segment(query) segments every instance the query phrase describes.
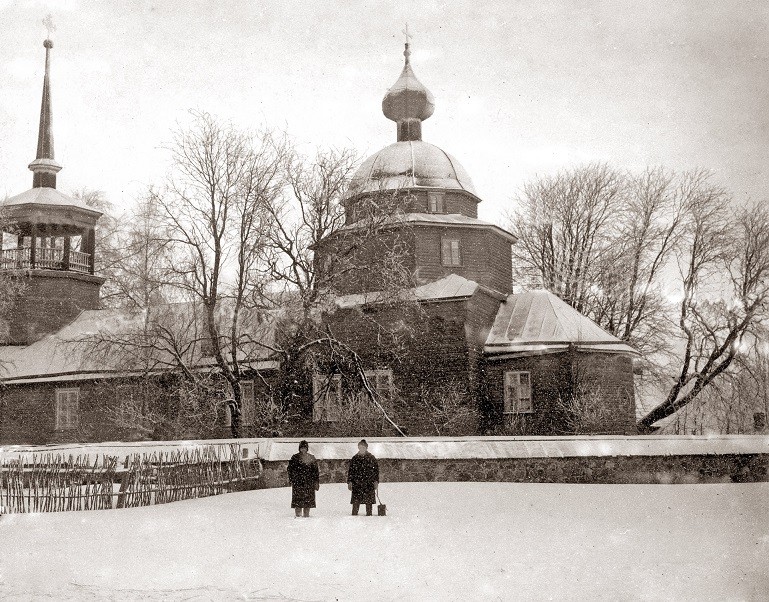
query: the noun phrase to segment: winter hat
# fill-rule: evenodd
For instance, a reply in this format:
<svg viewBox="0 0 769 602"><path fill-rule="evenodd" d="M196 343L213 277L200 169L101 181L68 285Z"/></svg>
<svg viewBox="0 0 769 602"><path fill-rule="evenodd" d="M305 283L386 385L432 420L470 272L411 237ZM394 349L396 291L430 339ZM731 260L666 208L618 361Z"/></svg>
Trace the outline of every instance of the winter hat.
<svg viewBox="0 0 769 602"><path fill-rule="evenodd" d="M368 447L368 444L365 439L361 439L361 440L358 445L365 445L363 446Z"/></svg>
<svg viewBox="0 0 769 602"><path fill-rule="evenodd" d="M301 452L302 448L309 450L309 446L307 441L306 440L302 440L299 445L299 449Z"/></svg>

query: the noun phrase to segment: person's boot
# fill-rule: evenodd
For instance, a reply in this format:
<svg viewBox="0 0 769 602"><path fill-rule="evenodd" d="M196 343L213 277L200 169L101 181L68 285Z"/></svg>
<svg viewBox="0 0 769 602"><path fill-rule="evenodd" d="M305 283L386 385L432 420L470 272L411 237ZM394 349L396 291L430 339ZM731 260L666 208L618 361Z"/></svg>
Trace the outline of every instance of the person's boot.
<svg viewBox="0 0 769 602"><path fill-rule="evenodd" d="M357 516L359 511L360 504L355 504L355 502L352 506L352 514L353 516Z"/></svg>
<svg viewBox="0 0 769 602"><path fill-rule="evenodd" d="M366 516L372 516L372 504L366 504Z"/></svg>
<svg viewBox="0 0 769 602"><path fill-rule="evenodd" d="M308 506L307 508L303 508L303 516L306 518L308 518L310 514L310 509Z"/></svg>
<svg viewBox="0 0 769 602"><path fill-rule="evenodd" d="M301 517L301 508L295 508L295 518L297 518Z"/></svg>

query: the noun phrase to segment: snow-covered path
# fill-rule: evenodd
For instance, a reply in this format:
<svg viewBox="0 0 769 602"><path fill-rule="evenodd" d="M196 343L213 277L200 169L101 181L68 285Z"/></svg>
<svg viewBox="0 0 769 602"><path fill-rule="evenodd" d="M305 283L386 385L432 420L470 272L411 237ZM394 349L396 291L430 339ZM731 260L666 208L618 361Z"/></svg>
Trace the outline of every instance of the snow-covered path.
<svg viewBox="0 0 769 602"><path fill-rule="evenodd" d="M318 507L309 519L293 519L289 489L262 490L139 509L33 515L10 515L0 518L0 598L7 600L49 599L321 600L684 599L769 599L769 484L699 485L580 485L488 483L386 483L382 485L383 501L388 504L388 517L349 517L349 497L345 485L322 485Z"/></svg>

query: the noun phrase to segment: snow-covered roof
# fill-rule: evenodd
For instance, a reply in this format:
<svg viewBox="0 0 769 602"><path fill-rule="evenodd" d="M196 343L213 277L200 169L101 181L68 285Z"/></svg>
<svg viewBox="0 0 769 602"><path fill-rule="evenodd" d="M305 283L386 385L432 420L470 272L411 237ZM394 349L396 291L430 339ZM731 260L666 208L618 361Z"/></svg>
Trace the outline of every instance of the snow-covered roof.
<svg viewBox="0 0 769 602"><path fill-rule="evenodd" d="M42 205L49 206L70 207L99 216L103 213L89 206L82 201L65 194L57 189L48 187L35 187L7 199L2 205L8 207L26 205Z"/></svg>
<svg viewBox="0 0 769 602"><path fill-rule="evenodd" d="M518 354L523 355L543 353L567 349L571 344L578 349L630 354L637 355L637 351L616 337L606 332L594 322L567 304L555 295L545 290L537 290L508 296L505 302L501 305L485 344L485 353L490 354Z"/></svg>
<svg viewBox="0 0 769 602"><path fill-rule="evenodd" d="M403 223L415 226L461 226L465 228L489 229L501 235L513 244L517 241L517 237L503 228L489 222L461 214L446 214L411 212L396 215L382 221L380 228L395 227ZM368 223L362 220L357 222L343 226L340 230L356 230Z"/></svg>
<svg viewBox="0 0 769 602"><path fill-rule="evenodd" d="M474 195L475 191L471 179L457 159L433 144L419 140L396 142L382 149L364 161L352 179L351 194L421 187L462 190Z"/></svg>
<svg viewBox="0 0 769 602"><path fill-rule="evenodd" d="M95 344L97 340L117 340L122 337L131 337L140 331L146 319L146 310L105 309L83 311L75 320L55 333L46 336L28 346L0 346L0 380L6 384L23 384L37 382L51 382L85 380L97 378L122 377L145 372L127 358L127 352L116 346L113 354L102 345L97 348ZM166 322L173 320L175 315L180 314L189 320L189 304L181 303L153 307L153 311L164 316ZM276 365L269 360L269 353L266 348L255 347L251 363L256 369L273 369ZM254 321L249 321L254 325L252 329L270 345L274 332L271 324L256 325ZM194 366L199 367L215 365L212 358L200 357L194 360ZM89 345L88 340L94 340L94 345Z"/></svg>
<svg viewBox="0 0 769 602"><path fill-rule="evenodd" d="M480 289L485 291L494 296L502 296L477 283L456 274L451 274L443 278L402 292L401 297L405 300L428 301L456 300L471 297ZM372 292L342 295L335 298L335 303L343 309L381 303L384 293L377 291Z"/></svg>

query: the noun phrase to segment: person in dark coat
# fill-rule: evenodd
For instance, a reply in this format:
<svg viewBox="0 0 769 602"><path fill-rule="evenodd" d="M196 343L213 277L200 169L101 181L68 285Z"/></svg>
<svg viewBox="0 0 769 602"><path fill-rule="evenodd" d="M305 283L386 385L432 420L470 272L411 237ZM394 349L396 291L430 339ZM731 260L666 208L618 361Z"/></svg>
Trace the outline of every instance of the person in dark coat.
<svg viewBox="0 0 769 602"><path fill-rule="evenodd" d="M319 488L319 470L316 458L310 453L307 441L302 440L299 445L299 453L292 455L288 465L288 477L292 487L292 496L291 507L295 509L295 517L309 517L310 508L316 508L315 493Z"/></svg>
<svg viewBox="0 0 769 602"><path fill-rule="evenodd" d="M368 451L368 444L364 438L358 443L358 453L350 461L348 472L348 488L351 492L352 515L357 515L361 504L366 504L366 516L371 516L379 481L379 468L377 459Z"/></svg>

